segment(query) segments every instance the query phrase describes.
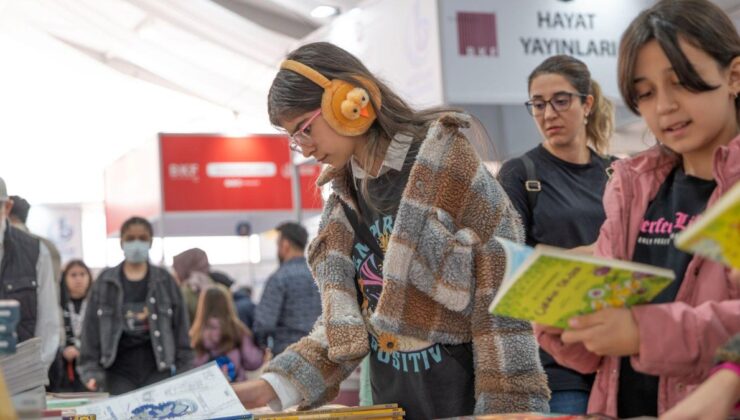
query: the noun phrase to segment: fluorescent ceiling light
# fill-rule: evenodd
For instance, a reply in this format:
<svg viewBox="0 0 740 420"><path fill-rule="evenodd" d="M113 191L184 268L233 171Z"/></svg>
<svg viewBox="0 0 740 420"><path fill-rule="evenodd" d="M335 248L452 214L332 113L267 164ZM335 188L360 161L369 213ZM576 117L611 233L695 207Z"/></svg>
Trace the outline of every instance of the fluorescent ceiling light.
<svg viewBox="0 0 740 420"><path fill-rule="evenodd" d="M324 18L334 16L340 13L337 7L325 5L320 5L313 9L310 13L311 16L315 18Z"/></svg>

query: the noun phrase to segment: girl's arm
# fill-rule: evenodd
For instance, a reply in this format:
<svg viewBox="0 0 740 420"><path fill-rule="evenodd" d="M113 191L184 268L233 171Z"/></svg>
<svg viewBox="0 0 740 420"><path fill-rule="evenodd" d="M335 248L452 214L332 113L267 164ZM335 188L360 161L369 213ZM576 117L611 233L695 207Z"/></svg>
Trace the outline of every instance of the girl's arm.
<svg viewBox="0 0 740 420"><path fill-rule="evenodd" d="M692 307L682 302L636 306L631 311L637 323L640 339L639 354L632 355L632 365L638 371L653 375L682 375L696 372L698 368L709 368L718 348L725 343L734 335L740 332L740 300L729 300L720 302L709 301L696 307Z"/></svg>
<svg viewBox="0 0 740 420"><path fill-rule="evenodd" d="M245 335L242 339L240 349L242 364L242 369L250 371L257 370L262 365L264 358L264 351L255 344L252 336Z"/></svg>

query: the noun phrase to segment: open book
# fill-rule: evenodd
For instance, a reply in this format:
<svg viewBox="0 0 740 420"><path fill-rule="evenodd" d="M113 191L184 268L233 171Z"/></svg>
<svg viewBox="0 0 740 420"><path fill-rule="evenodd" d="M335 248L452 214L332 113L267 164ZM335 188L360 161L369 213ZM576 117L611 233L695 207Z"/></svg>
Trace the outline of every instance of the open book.
<svg viewBox="0 0 740 420"><path fill-rule="evenodd" d="M734 268L740 269L740 183L737 183L712 206L699 217L697 221L691 224L676 236L675 241L676 247L687 252L703 256L720 262Z"/></svg>
<svg viewBox="0 0 740 420"><path fill-rule="evenodd" d="M608 307L626 307L649 302L676 277L672 270L641 264L574 253L561 248L539 245L533 248L501 238L497 238L506 252L507 262L504 280L489 309L492 314L527 320L566 329L568 320L574 316L590 313Z"/></svg>

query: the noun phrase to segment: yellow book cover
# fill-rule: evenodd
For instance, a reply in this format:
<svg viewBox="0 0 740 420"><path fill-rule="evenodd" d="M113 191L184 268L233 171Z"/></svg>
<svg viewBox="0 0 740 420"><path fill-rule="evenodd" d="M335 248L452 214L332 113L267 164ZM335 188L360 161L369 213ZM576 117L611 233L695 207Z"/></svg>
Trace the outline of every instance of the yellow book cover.
<svg viewBox="0 0 740 420"><path fill-rule="evenodd" d="M703 256L720 262L734 268L740 269L740 182L736 184L694 222L676 236L675 241L676 247L687 252Z"/></svg>
<svg viewBox="0 0 740 420"><path fill-rule="evenodd" d="M540 245L533 248L501 238L497 238L506 252L507 260L505 277L489 309L492 314L532 321L545 325L566 328L568 320L574 316L590 313L608 307L628 307L650 301L672 282L675 276L672 270L641 264L574 253L555 247Z"/></svg>
<svg viewBox="0 0 740 420"><path fill-rule="evenodd" d="M12 420L17 419L13 404L12 404L7 386L3 376L2 370L0 370L0 419L6 420Z"/></svg>
<svg viewBox="0 0 740 420"><path fill-rule="evenodd" d="M345 419L366 418L372 418L376 419L385 418L403 418L404 411L395 404L379 404L379 405L355 407L320 408L315 410L282 412L265 414L254 414L255 420L307 420L330 419L347 418Z"/></svg>

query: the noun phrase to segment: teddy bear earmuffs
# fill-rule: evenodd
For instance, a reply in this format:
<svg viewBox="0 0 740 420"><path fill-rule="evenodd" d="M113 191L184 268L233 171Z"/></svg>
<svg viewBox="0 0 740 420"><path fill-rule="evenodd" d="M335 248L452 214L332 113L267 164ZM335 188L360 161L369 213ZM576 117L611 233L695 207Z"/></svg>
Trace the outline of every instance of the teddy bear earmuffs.
<svg viewBox="0 0 740 420"><path fill-rule="evenodd" d="M327 122L338 134L348 136L357 136L366 133L376 118L376 113L370 100L371 96L379 108L381 104L381 96L378 87L370 81L358 76L363 86L360 87L339 79L330 80L309 66L294 60L285 60L281 65L281 69L286 69L301 75L310 80L324 89L321 105L322 115Z"/></svg>

